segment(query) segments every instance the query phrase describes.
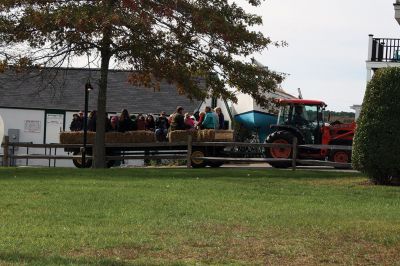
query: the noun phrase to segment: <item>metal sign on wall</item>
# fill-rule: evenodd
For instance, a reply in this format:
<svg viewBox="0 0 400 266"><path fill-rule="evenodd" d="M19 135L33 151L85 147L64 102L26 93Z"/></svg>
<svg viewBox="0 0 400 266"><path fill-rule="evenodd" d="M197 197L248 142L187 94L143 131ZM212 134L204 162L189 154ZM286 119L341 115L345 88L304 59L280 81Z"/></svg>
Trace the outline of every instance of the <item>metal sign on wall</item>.
<svg viewBox="0 0 400 266"><path fill-rule="evenodd" d="M39 133L41 132L41 121L37 120L25 120L24 123L24 132Z"/></svg>
<svg viewBox="0 0 400 266"><path fill-rule="evenodd" d="M51 125L58 126L63 126L64 116L63 114L47 114L46 121L47 119L47 126Z"/></svg>

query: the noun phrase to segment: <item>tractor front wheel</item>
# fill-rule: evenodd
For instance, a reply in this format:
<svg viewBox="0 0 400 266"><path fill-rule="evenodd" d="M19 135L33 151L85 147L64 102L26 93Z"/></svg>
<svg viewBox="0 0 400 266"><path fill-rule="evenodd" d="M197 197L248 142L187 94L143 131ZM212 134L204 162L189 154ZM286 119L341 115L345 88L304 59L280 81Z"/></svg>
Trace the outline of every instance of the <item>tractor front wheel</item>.
<svg viewBox="0 0 400 266"><path fill-rule="evenodd" d="M337 163L351 163L351 152L346 150L335 150L331 152L330 157L330 161ZM335 166L335 168L340 169L347 168L349 167Z"/></svg>
<svg viewBox="0 0 400 266"><path fill-rule="evenodd" d="M265 142L265 143L276 144L292 144L294 138L293 134L287 131L277 131L268 136ZM266 156L267 158L282 159L291 159L292 157L292 148L290 147L267 147L265 150ZM290 162L283 162L277 161L275 162L270 162L269 164L275 168L287 168L291 166L293 164Z"/></svg>

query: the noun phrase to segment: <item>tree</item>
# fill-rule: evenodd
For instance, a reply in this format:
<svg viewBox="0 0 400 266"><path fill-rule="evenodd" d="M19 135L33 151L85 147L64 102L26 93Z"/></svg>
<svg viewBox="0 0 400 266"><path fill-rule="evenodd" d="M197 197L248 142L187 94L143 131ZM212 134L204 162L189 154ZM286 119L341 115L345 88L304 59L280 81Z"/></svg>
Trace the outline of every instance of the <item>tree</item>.
<svg viewBox="0 0 400 266"><path fill-rule="evenodd" d="M128 0L78 1L9 0L0 2L0 47L6 47L0 55L0 59L8 64L51 66L59 66L70 62L71 58L88 55L92 58L99 57L101 72L99 84L97 132L96 136L95 167L105 167L105 154L104 143L108 69L113 61L117 62L119 67L132 70L130 81L133 84L159 89L159 81L165 80L176 85L178 91L192 99L203 99L210 96L219 97L236 101L235 91L227 90L228 86L238 91L249 94L261 105L268 105L268 100L264 93L273 91L282 80L282 75L253 65L243 59L261 51L271 44L279 46L261 33L250 29L254 26L262 24L262 19L258 16L248 13L241 7L227 0ZM261 5L262 0L246 0L253 6ZM198 81L198 77L202 77L204 87Z"/></svg>
<svg viewBox="0 0 400 266"><path fill-rule="evenodd" d="M398 130L400 123L400 82L400 68L385 68L376 72L373 78L368 84L364 99L360 116L357 122L357 128L354 140L353 155L352 159L354 168L361 171L369 176L375 183L382 184L388 184L400 181L400 140L398 137Z"/></svg>

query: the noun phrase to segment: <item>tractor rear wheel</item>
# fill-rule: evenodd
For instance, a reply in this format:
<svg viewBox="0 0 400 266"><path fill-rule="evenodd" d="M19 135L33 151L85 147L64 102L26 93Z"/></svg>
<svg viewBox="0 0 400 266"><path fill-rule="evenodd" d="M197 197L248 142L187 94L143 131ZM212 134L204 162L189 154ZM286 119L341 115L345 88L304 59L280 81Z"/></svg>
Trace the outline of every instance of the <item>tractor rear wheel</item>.
<svg viewBox="0 0 400 266"><path fill-rule="evenodd" d="M278 144L291 144L293 143L294 135L291 133L287 131L277 131L268 136L265 142L265 143ZM292 157L292 148L290 147L270 147L265 149L266 158L285 159L291 159ZM291 166L293 164L290 162L270 162L269 164L275 168L287 168Z"/></svg>

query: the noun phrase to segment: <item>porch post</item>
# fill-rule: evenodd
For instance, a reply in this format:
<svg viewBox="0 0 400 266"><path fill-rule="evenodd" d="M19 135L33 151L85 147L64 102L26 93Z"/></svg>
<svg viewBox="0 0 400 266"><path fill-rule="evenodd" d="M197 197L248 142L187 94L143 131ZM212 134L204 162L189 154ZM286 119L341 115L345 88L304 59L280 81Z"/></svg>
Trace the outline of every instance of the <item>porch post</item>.
<svg viewBox="0 0 400 266"><path fill-rule="evenodd" d="M373 34L369 34L369 41L368 52L368 56L367 61L372 61L373 45L373 36L374 36Z"/></svg>

